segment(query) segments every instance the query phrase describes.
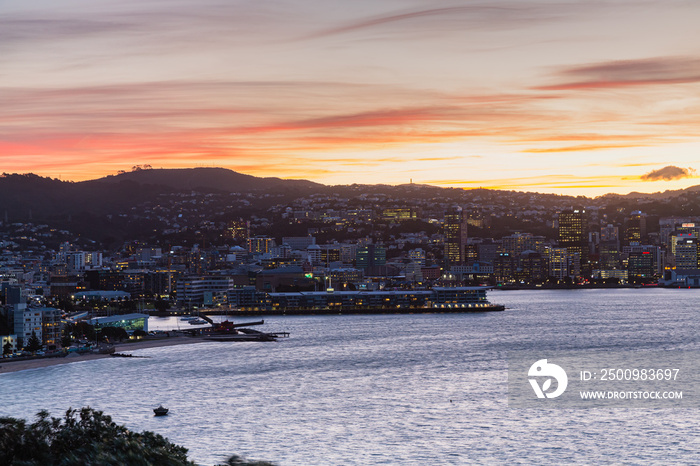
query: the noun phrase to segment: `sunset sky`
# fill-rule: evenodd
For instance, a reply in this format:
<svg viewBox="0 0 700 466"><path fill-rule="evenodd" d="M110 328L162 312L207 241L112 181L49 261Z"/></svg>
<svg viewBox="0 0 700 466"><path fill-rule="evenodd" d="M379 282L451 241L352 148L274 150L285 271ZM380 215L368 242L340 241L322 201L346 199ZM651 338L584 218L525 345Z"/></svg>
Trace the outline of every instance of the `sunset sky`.
<svg viewBox="0 0 700 466"><path fill-rule="evenodd" d="M328 184L415 182L442 186L481 187L595 196L608 192L654 192L700 184L696 169L700 169L700 0L471 1L415 0L165 0L3 0L0 4L0 167L3 172L29 172L69 180L91 179L147 163L155 168L218 166L253 175L308 179Z"/></svg>

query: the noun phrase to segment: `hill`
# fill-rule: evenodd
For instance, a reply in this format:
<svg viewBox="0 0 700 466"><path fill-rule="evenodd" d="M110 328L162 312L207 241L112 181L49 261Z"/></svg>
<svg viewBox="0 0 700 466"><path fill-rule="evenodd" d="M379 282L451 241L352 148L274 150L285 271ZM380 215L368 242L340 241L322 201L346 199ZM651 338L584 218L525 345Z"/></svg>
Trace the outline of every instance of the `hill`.
<svg viewBox="0 0 700 466"><path fill-rule="evenodd" d="M201 167L185 169L140 169L83 182L80 184L93 185L101 183L114 184L132 182L144 185L160 186L178 190L190 190L207 191L214 190L226 192L245 192L291 190L319 188L325 186L306 180L289 180L273 177L257 177L236 172L228 169L211 167Z"/></svg>
<svg viewBox="0 0 700 466"><path fill-rule="evenodd" d="M599 198L608 199L651 199L656 200L673 198L687 193L691 193L700 191L700 185L696 185L677 190L668 190L661 192L649 193L631 192L625 195L612 193L601 196Z"/></svg>

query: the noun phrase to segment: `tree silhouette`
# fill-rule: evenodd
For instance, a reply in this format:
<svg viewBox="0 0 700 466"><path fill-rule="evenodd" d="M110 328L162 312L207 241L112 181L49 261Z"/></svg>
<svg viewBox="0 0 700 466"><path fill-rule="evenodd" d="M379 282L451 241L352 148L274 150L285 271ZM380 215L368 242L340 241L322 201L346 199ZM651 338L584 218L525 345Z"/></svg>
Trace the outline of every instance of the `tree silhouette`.
<svg viewBox="0 0 700 466"><path fill-rule="evenodd" d="M87 407L79 410L69 409L62 418L50 418L48 411L40 411L37 416L37 421L29 425L24 420L7 417L0 417L0 465L44 466L75 465L192 466L197 464L187 459L187 449L175 444L158 434L148 431L137 433L113 422L111 417ZM234 454L221 466L272 466L272 463L248 461Z"/></svg>
<svg viewBox="0 0 700 466"><path fill-rule="evenodd" d="M26 350L32 353L34 353L40 350L42 346L41 342L38 338L35 331L32 331L32 333L25 346Z"/></svg>

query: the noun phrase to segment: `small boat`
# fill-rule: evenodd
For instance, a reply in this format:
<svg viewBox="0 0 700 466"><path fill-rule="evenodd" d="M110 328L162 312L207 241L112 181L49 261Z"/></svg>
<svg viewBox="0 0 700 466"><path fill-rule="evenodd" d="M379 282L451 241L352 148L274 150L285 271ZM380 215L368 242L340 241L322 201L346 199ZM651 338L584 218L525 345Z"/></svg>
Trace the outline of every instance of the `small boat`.
<svg viewBox="0 0 700 466"><path fill-rule="evenodd" d="M187 316L179 318L181 319L179 320L183 321L189 321L196 320L199 318L196 316Z"/></svg>
<svg viewBox="0 0 700 466"><path fill-rule="evenodd" d="M161 405L157 408L153 409L155 416L166 416L169 410Z"/></svg>
<svg viewBox="0 0 700 466"><path fill-rule="evenodd" d="M206 320L197 318L199 319L187 321L189 324L194 325L201 325L209 323Z"/></svg>

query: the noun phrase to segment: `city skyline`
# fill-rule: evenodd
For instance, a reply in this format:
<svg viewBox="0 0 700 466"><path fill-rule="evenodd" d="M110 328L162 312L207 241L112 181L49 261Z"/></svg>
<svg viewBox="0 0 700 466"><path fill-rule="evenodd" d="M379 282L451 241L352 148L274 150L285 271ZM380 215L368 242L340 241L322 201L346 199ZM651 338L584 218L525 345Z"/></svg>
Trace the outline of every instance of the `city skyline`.
<svg viewBox="0 0 700 466"><path fill-rule="evenodd" d="M265 2L117 2L112 0L37 2L7 2L2 6L0 76L0 158L5 172L29 172L75 181L96 178L146 164L159 168L219 166L252 175L307 179L326 184L416 183L471 188L479 187L590 196L608 193L657 192L700 184L696 172L700 139L694 132L700 112L700 57L697 45L700 38L695 22L700 5L687 1L527 2L380 1L355 3L303 1Z"/></svg>

